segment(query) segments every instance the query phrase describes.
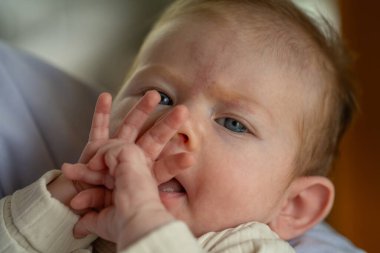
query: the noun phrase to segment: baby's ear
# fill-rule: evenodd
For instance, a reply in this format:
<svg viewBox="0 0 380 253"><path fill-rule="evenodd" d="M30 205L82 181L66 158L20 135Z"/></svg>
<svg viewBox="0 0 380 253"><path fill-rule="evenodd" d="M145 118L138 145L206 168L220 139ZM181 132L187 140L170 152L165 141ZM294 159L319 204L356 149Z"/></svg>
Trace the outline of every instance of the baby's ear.
<svg viewBox="0 0 380 253"><path fill-rule="evenodd" d="M324 177L316 176L310 176L306 177L301 177L294 179L287 191L283 205L276 217L268 224L282 239L287 240L292 239L304 233L312 227L323 220L329 212L332 206L334 199L334 187L330 180Z"/></svg>

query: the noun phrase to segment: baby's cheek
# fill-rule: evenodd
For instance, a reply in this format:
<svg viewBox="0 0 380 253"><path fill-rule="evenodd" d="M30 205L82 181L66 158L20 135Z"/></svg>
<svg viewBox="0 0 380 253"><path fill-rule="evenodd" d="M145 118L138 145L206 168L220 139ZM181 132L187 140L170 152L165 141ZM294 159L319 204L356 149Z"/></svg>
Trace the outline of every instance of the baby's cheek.
<svg viewBox="0 0 380 253"><path fill-rule="evenodd" d="M140 134L140 136L148 130L158 121L166 115L173 107L169 106L166 106L158 105L152 113L151 113L141 129Z"/></svg>
<svg viewBox="0 0 380 253"><path fill-rule="evenodd" d="M111 119L110 126L110 136L114 136L116 132L116 131L120 125L121 123L121 121L117 119Z"/></svg>
<svg viewBox="0 0 380 253"><path fill-rule="evenodd" d="M140 97L127 97L121 100L117 100L113 103L111 116L110 125L110 136L113 136L118 129L121 125L122 124L125 117L131 109L138 101Z"/></svg>
<svg viewBox="0 0 380 253"><path fill-rule="evenodd" d="M110 127L110 136L112 137L114 136L121 125L123 121L123 119L122 115L113 115L111 116Z"/></svg>

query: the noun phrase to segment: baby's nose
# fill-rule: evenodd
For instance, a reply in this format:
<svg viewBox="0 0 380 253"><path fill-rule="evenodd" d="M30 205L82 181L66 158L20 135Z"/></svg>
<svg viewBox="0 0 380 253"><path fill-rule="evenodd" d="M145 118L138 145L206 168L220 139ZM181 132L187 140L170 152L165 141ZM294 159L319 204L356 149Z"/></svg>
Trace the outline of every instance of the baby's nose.
<svg viewBox="0 0 380 253"><path fill-rule="evenodd" d="M180 143L187 144L189 142L189 138L186 134L182 133L180 133L176 134L173 138L176 138L178 142L179 141Z"/></svg>
<svg viewBox="0 0 380 253"><path fill-rule="evenodd" d="M178 131L176 135L173 137L172 141L175 143L185 151L189 152L193 152L199 147L201 136L199 129L193 124L191 119L188 119L182 126Z"/></svg>
<svg viewBox="0 0 380 253"><path fill-rule="evenodd" d="M167 156L179 153L186 152L192 152L193 150L191 145L191 141L190 137L187 134L179 132L178 133L174 135L171 139L166 145L162 151L160 156Z"/></svg>
<svg viewBox="0 0 380 253"><path fill-rule="evenodd" d="M166 149L170 150L175 153L180 152L185 152L189 151L189 147L188 147L190 139L189 140L189 136L183 133L178 133L174 135L168 144L167 143Z"/></svg>

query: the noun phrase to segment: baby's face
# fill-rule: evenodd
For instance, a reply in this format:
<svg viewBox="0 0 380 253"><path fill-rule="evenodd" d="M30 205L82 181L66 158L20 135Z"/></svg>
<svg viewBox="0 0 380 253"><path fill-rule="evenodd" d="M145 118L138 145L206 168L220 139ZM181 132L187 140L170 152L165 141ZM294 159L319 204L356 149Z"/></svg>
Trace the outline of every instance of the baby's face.
<svg viewBox="0 0 380 253"><path fill-rule="evenodd" d="M297 123L301 118L305 90L300 79L295 72L289 71L272 57L262 51L262 47L256 46L254 39L244 35L237 29L228 29L213 23L199 20L187 22L183 19L170 22L151 36L140 55L136 70L120 93L115 103L114 125L119 123L130 108L147 90L156 89L162 93L162 103L151 121L156 120L174 105L181 104L186 106L190 112L187 120L180 131L182 138L173 138L163 151L160 157L182 152L192 152L196 161L194 165L178 174L170 181L159 186L161 200L167 209L177 218L186 222L196 236L206 232L219 230L250 221L269 223L278 213L285 199L293 170L293 161L299 148L299 136L297 132Z"/></svg>

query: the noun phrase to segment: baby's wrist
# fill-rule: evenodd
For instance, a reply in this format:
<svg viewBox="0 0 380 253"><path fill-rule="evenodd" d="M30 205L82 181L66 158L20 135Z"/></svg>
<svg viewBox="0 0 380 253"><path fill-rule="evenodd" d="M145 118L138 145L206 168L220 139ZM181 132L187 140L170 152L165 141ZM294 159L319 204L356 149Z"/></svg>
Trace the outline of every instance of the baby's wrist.
<svg viewBox="0 0 380 253"><path fill-rule="evenodd" d="M73 197L79 192L74 184L74 182L68 179L63 175L61 175L47 185L47 189L50 193L52 197L56 199L71 209L70 206L70 202Z"/></svg>

